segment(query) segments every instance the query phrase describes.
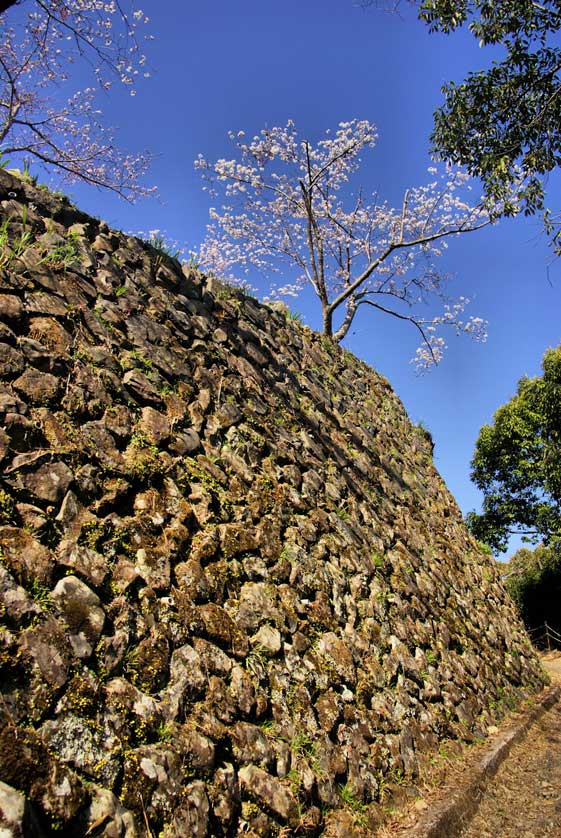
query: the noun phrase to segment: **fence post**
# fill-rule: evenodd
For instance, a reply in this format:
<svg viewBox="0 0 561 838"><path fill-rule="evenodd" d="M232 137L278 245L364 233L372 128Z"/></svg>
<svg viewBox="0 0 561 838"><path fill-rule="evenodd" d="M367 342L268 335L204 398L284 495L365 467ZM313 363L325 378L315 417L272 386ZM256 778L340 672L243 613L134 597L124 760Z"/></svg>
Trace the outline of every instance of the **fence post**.
<svg viewBox="0 0 561 838"><path fill-rule="evenodd" d="M547 622L545 622L545 630L546 634L548 651L550 652L551 650L551 643L550 639L549 628Z"/></svg>

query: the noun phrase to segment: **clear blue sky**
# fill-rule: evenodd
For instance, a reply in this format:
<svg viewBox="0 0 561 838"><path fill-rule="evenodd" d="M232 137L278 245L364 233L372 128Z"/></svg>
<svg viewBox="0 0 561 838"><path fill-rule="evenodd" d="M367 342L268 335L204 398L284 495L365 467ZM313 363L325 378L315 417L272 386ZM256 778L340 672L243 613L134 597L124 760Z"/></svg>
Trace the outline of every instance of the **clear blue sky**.
<svg viewBox="0 0 561 838"><path fill-rule="evenodd" d="M157 155L149 180L159 187L162 203L150 200L131 206L88 188L75 188L71 194L81 207L121 229L134 231L160 228L179 243L195 247L204 236L209 201L192 166L199 151L210 159L229 155L228 130L244 130L252 135L266 125L282 125L291 117L311 140L344 119L367 118L379 126L379 147L365 157L364 183L392 202L399 202L406 187L425 182L432 113L441 100L440 85L488 64L490 57L468 34L431 35L408 8L401 17L358 8L351 0L214 0L210 3L144 0L143 9L149 15L155 40L148 51L153 78L140 84L135 99L113 90L103 105L109 122L118 127L121 146L131 149L148 148ZM536 221L521 219L453 240L441 267L455 274L451 292L474 299L470 311L489 320L490 332L486 345L450 335L448 352L439 368L419 378L409 363L418 339L411 328L381 316L364 315L345 345L388 378L414 421L422 420L434 435L436 464L464 513L478 506L481 498L469 479L469 464L479 429L514 392L519 376L539 374L541 358L546 348L561 343L561 263L553 260ZM319 327L318 311L304 299L292 305L312 327ZM550 194L554 207L561 203L561 191L552 184Z"/></svg>

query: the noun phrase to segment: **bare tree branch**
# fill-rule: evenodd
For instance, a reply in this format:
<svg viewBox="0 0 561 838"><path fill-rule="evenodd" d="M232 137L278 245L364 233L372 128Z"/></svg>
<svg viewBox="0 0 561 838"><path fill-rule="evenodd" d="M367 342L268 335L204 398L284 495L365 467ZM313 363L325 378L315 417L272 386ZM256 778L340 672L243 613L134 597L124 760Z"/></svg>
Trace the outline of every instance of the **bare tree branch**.
<svg viewBox="0 0 561 838"><path fill-rule="evenodd" d="M382 312L390 315L404 321L411 323L420 333L424 342L432 356L436 364L436 359L426 332L421 322L412 315L405 315L388 308L371 300L363 299L356 306L349 320L346 319L343 324L334 337L338 341L343 339L347 333L351 325L357 310L362 305L369 305ZM339 332L344 328L344 332L339 336Z"/></svg>
<svg viewBox="0 0 561 838"><path fill-rule="evenodd" d="M412 240L396 242L391 244L374 259L353 283L330 303L330 309L333 311L338 307L362 285L372 274L393 252L402 248L410 248L421 245L430 243L457 233L466 232L470 232L481 229L489 225L491 221L487 220L478 225L466 228L462 225L454 229L420 237Z"/></svg>
<svg viewBox="0 0 561 838"><path fill-rule="evenodd" d="M484 337L484 321L480 318L459 319L468 300L448 301L441 288L447 276L437 272L428 260L440 256L440 239L482 228L492 221L480 208L470 206L462 195L468 177L463 172L447 170L427 185L406 190L400 209L392 209L385 203L367 204L362 189L345 199L344 190L358 167L360 150L372 147L376 129L366 120L341 123L338 130L314 147L307 141L297 142L293 123L264 130L248 144L231 134L241 159L219 160L211 165L201 155L195 163L215 193L224 188L228 205L211 211L212 222L204 251L212 260L208 268L224 272L234 264L253 265L263 272L280 273L279 255L301 272L293 279L289 276L284 287L272 286L276 295L296 295L309 283L319 298L324 334L338 342L347 334L359 307L366 304L415 325L425 344L418 357L421 362L435 363L441 352L444 341L433 333L437 326L451 325L476 337ZM405 315L377 301L388 297L412 309L433 295L443 301L443 312L426 321L415 314Z"/></svg>
<svg viewBox="0 0 561 838"><path fill-rule="evenodd" d="M125 154L118 149L108 128L102 124L95 96L99 88L107 88L110 83L104 76L112 74L134 91L134 79L145 62L135 37L138 26L146 21L142 12L136 11L129 17L119 3L100 4L94 0L34 0L31 14L10 16L10 24L5 27L0 45L0 140L3 154L24 154L36 159L47 168L59 172L68 183L78 180L112 191L129 200L141 195L153 194L154 190L141 185L140 181L150 160L147 154ZM66 83L73 61L78 58L89 62L94 74L94 83L76 92L64 103L58 89L52 101L49 94L62 82ZM0 14L19 3L0 0Z"/></svg>

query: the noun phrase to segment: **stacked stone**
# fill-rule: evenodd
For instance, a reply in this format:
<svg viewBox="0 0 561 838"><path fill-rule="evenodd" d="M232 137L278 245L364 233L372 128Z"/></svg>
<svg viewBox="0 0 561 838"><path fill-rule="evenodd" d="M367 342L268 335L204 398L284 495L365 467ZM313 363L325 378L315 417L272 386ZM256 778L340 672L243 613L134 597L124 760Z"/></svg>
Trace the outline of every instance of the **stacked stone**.
<svg viewBox="0 0 561 838"><path fill-rule="evenodd" d="M0 824L26 835L118 836L357 835L375 826L383 784L417 771L417 755L447 737L479 737L504 708L542 685L542 674L493 564L468 535L456 505L432 464L430 439L410 422L387 381L360 361L280 312L190 269L135 238L118 233L58 198L0 169L0 197L5 236L0 258L0 554L1 633Z"/></svg>

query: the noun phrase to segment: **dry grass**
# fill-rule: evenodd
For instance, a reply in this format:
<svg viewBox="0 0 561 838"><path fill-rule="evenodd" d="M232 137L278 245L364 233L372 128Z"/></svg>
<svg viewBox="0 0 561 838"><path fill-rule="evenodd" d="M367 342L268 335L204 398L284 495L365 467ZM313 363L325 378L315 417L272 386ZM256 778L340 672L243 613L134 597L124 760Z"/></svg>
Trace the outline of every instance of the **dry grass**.
<svg viewBox="0 0 561 838"><path fill-rule="evenodd" d="M486 792L475 816L461 838L555 838L561 836L561 707L558 703L545 713L531 729L525 739L516 745L498 771L493 781Z"/></svg>
<svg viewBox="0 0 561 838"><path fill-rule="evenodd" d="M561 684L561 651L557 650L551 650L553 651L541 653L540 657L543 665L550 677L553 683Z"/></svg>
<svg viewBox="0 0 561 838"><path fill-rule="evenodd" d="M508 713L496 728L491 727L487 738L474 744L460 743L456 741L447 741L443 742L438 753L425 755L421 762L420 775L415 782L408 787L398 790L398 798L388 800L385 807L386 819L372 838L395 838L415 826L426 810L437 805L457 789L473 769L477 766L491 746L495 738L499 738L504 731L516 724L534 702L530 698L517 711ZM532 736L532 728L527 737L518 747L524 750L525 744ZM503 834L499 829L492 837L507 838L507 833ZM509 757L504 765L511 763ZM476 838L476 833L469 837Z"/></svg>

